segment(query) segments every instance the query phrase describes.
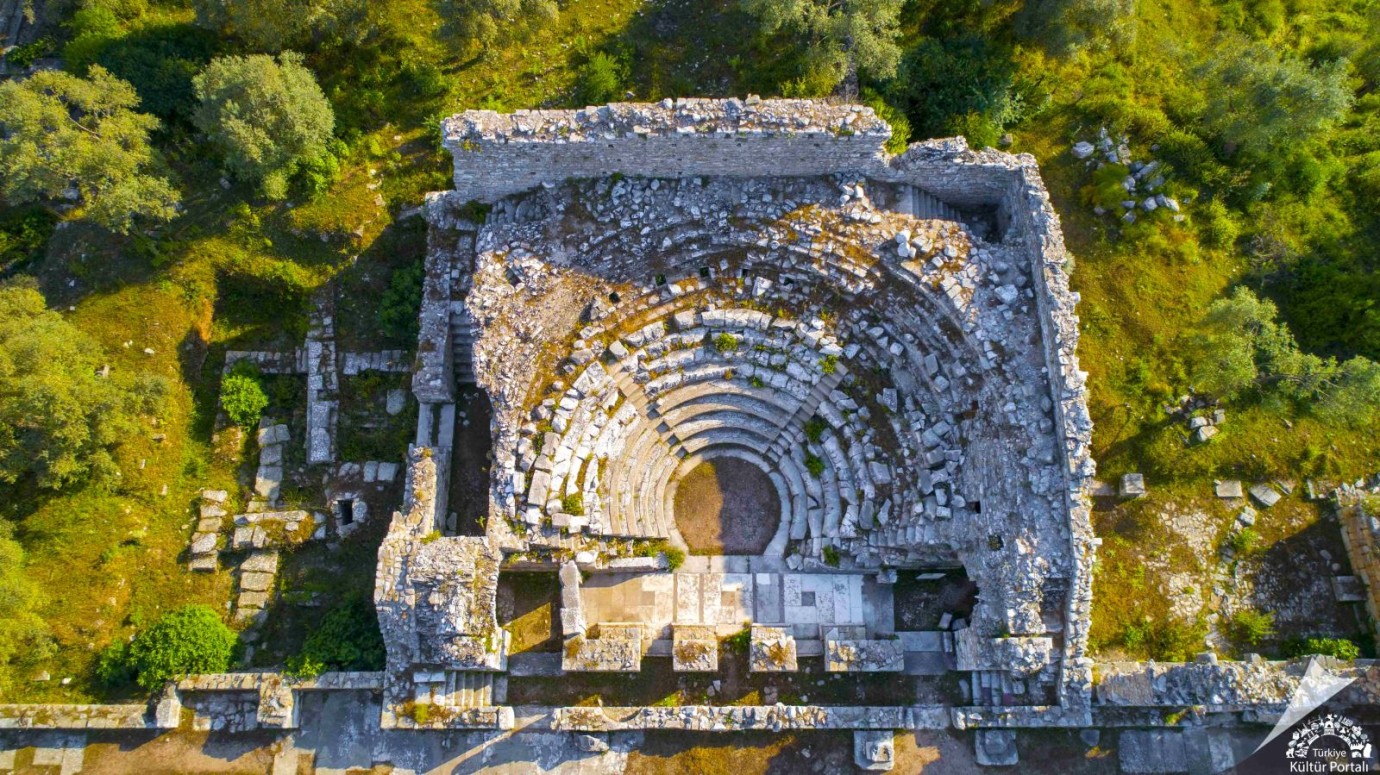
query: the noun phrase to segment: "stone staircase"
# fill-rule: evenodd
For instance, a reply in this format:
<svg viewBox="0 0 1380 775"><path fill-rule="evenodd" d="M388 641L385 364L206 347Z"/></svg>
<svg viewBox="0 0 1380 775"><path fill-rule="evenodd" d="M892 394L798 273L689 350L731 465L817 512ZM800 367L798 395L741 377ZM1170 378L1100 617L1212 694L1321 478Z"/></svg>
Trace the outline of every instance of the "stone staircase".
<svg viewBox="0 0 1380 775"><path fill-rule="evenodd" d="M444 693L438 696L439 704L459 708L491 707L506 703L507 677L500 674L483 671L446 671Z"/></svg>
<svg viewBox="0 0 1380 775"><path fill-rule="evenodd" d="M474 335L473 324L462 304L457 303L452 306L450 321L454 378L458 385L475 385L475 377L473 365L473 351Z"/></svg>
<svg viewBox="0 0 1380 775"><path fill-rule="evenodd" d="M950 206L931 194L913 186L901 186L901 192L900 211L918 218L925 219L956 221L962 221L960 214Z"/></svg>

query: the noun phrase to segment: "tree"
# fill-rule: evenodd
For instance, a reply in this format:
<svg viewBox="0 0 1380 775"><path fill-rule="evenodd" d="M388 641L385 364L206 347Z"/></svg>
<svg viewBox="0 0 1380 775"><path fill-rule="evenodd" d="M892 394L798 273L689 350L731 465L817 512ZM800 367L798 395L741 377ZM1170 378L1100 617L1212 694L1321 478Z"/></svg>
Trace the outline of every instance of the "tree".
<svg viewBox="0 0 1380 775"><path fill-rule="evenodd" d="M907 51L898 68L897 76L888 83L886 89L891 102L905 112L918 137L967 135L973 146L995 145L1001 129L1021 118L1023 105L1015 86L1015 66L1008 55L980 36L963 36L942 41L928 38Z"/></svg>
<svg viewBox="0 0 1380 775"><path fill-rule="evenodd" d="M198 24L216 32L241 38L252 50L275 53L291 48L307 48L336 45L360 39L368 33L371 23L368 0L193 0Z"/></svg>
<svg viewBox="0 0 1380 775"><path fill-rule="evenodd" d="M230 665L237 638L214 611L206 605L192 604L164 614L154 624L139 632L126 648L120 648L102 660L103 672L112 673L111 666L122 658L141 687L155 691L168 681L183 675L224 672Z"/></svg>
<svg viewBox="0 0 1380 775"><path fill-rule="evenodd" d="M159 126L155 117L134 111L140 101L133 87L94 65L85 79L59 71L42 71L25 80L0 83L0 167L6 171L0 178L0 193L13 204L72 196L73 188L85 205L85 215L94 222L121 233L128 233L140 217L163 222L173 217L180 197L168 179L159 172L162 163L150 145L149 134Z"/></svg>
<svg viewBox="0 0 1380 775"><path fill-rule="evenodd" d="M744 9L760 20L764 34L774 34L782 31L799 36L805 40L806 73L802 80L806 85L795 92L826 92L842 81L853 67L876 79L890 78L895 74L901 55L899 17L904 0L742 0Z"/></svg>
<svg viewBox="0 0 1380 775"><path fill-rule="evenodd" d="M1277 320L1277 308L1271 301L1260 299L1248 289L1240 286L1228 297L1214 302L1193 339L1197 353L1193 376L1196 388L1223 399L1238 398L1253 390L1282 397L1314 410L1329 420L1361 425L1375 421L1380 414L1380 365L1359 355L1339 364L1334 358L1323 358L1301 350L1286 325Z"/></svg>
<svg viewBox="0 0 1380 775"><path fill-rule="evenodd" d="M1203 116L1204 125L1232 150L1237 149L1256 157L1268 156L1286 147L1300 143L1327 129L1346 113L1352 103L1352 95L1346 83L1347 61L1339 59L1313 66L1264 42L1249 42L1230 39L1221 43L1197 72L1207 98Z"/></svg>
<svg viewBox="0 0 1380 775"><path fill-rule="evenodd" d="M36 584L24 573L24 548L12 538L12 525L0 519L0 666L19 658L31 659L45 656L51 648L46 624L36 611L42 596Z"/></svg>
<svg viewBox="0 0 1380 775"><path fill-rule="evenodd" d="M334 127L334 113L311 72L302 65L302 56L287 51L276 59L266 55L218 57L194 81L194 87L201 104L194 117L195 124L224 153L227 167L237 178L258 184L268 198L279 199L286 197L290 179L299 168L326 156Z"/></svg>
<svg viewBox="0 0 1380 775"><path fill-rule="evenodd" d="M1101 50L1112 46L1125 47L1134 40L1136 29L1135 0L1027 0L1015 18L1015 29L1020 36L1038 43L1055 55L1066 56L1083 49Z"/></svg>
<svg viewBox="0 0 1380 775"><path fill-rule="evenodd" d="M453 29L473 47L477 48L481 53L489 46L503 38L502 33L523 22L549 22L557 17L559 5L555 0L447 0L445 6L451 19Z"/></svg>
<svg viewBox="0 0 1380 775"><path fill-rule="evenodd" d="M139 416L157 414L169 394L167 381L154 375L117 373L103 376L105 361L97 344L58 314L46 309L44 298L31 283L12 283L0 287L0 482L12 483L31 476L38 486L56 490L85 480L107 481L118 474L113 451L127 436L137 432Z"/></svg>

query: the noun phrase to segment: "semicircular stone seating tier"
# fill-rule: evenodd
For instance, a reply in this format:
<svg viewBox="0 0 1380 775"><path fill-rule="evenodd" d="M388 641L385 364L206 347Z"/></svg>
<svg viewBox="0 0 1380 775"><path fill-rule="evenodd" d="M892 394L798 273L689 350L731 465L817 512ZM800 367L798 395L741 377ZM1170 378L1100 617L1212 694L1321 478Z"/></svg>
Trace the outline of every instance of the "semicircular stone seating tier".
<svg viewBox="0 0 1380 775"><path fill-rule="evenodd" d="M664 224L662 273L627 286L614 314L599 315L581 330L560 377L547 383L521 433L509 488L517 516L532 528L609 537L676 539L673 509L676 482L697 464L723 456L739 457L765 470L781 498L781 538L853 549L892 547L901 550L944 540L944 523L966 503L953 490L959 463L958 418L982 387L981 371L993 359L987 345L968 336L965 315L971 285L953 279L964 267L950 242L967 236L953 231L916 238L910 265L852 249L842 237L832 249L818 230L809 241L798 236L808 223L749 231L716 229L691 221ZM581 252L614 274L639 268L615 238L581 244ZM785 548L777 539L768 552Z"/></svg>

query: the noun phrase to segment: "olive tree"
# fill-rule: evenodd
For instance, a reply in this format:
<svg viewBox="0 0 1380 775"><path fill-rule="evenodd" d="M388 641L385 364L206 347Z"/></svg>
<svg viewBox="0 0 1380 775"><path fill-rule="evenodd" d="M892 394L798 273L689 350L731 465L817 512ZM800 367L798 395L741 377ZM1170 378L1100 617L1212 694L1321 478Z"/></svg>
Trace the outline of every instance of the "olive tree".
<svg viewBox="0 0 1380 775"><path fill-rule="evenodd" d="M56 490L88 480L107 481L118 475L114 451L124 439L137 432L140 415L155 415L162 408L169 392L167 381L155 375L119 372L113 374L102 368L106 361L96 343L56 312L48 310L41 294L28 282L0 286L0 482L13 483L30 476L39 487Z"/></svg>
<svg viewBox="0 0 1380 775"><path fill-rule="evenodd" d="M281 199L287 196L288 184L299 168L316 162L329 155L328 145L334 129L334 113L312 73L303 65L301 56L290 51L276 57L264 55L218 57L193 82L200 103L193 122L224 154L226 167L236 178L257 184L268 198Z"/></svg>
<svg viewBox="0 0 1380 775"><path fill-rule="evenodd" d="M86 79L58 71L42 71L27 79L0 82L0 193L12 204L77 196L90 220L118 232L128 233L140 218L163 222L174 216L180 196L162 170L162 163L148 139L159 123L155 117L136 111L140 100L133 86L95 65Z"/></svg>
<svg viewBox="0 0 1380 775"><path fill-rule="evenodd" d="M809 84L803 91L822 92L832 88L844 79L853 66L879 80L895 75L901 55L899 21L903 0L742 0L744 8L760 21L764 34L783 32L799 36L804 41L807 72L803 80Z"/></svg>

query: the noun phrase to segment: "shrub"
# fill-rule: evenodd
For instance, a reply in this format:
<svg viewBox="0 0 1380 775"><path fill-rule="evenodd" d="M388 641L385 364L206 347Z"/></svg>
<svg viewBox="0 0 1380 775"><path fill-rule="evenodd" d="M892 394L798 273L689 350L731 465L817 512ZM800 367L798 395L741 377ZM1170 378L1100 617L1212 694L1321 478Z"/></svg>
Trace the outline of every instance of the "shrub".
<svg viewBox="0 0 1380 775"><path fill-rule="evenodd" d="M255 371L249 368L241 368L238 363L223 380L221 390L221 404L232 423L243 428L252 428L257 425L263 411L269 405L269 400Z"/></svg>
<svg viewBox="0 0 1380 775"><path fill-rule="evenodd" d="M684 564L685 557L683 550L673 546L667 546L662 549L662 553L666 558L669 571L675 571Z"/></svg>
<svg viewBox="0 0 1380 775"><path fill-rule="evenodd" d="M838 567L841 561L841 557L837 549L832 546L825 546L822 551L822 557L825 564L831 567Z"/></svg>
<svg viewBox="0 0 1380 775"><path fill-rule="evenodd" d="M1232 617L1229 628L1232 635L1239 642L1253 646L1258 644L1274 635L1274 614L1270 612L1263 612L1253 609L1242 609Z"/></svg>
<svg viewBox="0 0 1380 775"><path fill-rule="evenodd" d="M1261 538L1258 532L1246 526L1229 537L1229 545L1236 554L1243 557L1248 556L1256 552L1260 547Z"/></svg>
<svg viewBox="0 0 1380 775"><path fill-rule="evenodd" d="M817 456L812 453L807 453L805 460L805 465L808 471L813 477L818 478L821 476L825 468L823 461Z"/></svg>
<svg viewBox="0 0 1380 775"><path fill-rule="evenodd" d="M13 208L0 215L0 274L8 274L41 257L49 239L56 226L57 216L40 205L21 208Z"/></svg>
<svg viewBox="0 0 1380 775"><path fill-rule="evenodd" d="M568 514L575 516L583 516L585 512L582 493L577 492L565 496L562 501L562 510Z"/></svg>
<svg viewBox="0 0 1380 775"><path fill-rule="evenodd" d="M300 653L288 658L286 665L288 674L301 678L311 678L327 671L366 671L382 669L385 657L384 646L378 626L375 608L367 598L356 594L330 610L315 629L309 634Z"/></svg>
<svg viewBox="0 0 1380 775"><path fill-rule="evenodd" d="M593 105L614 101L621 96L624 77L624 69L620 62L613 57L603 52L597 52L578 70L578 95L584 104Z"/></svg>
<svg viewBox="0 0 1380 775"><path fill-rule="evenodd" d="M834 355L828 355L820 359L819 363L821 370L824 375L832 375L836 373L838 364L838 357Z"/></svg>
<svg viewBox="0 0 1380 775"><path fill-rule="evenodd" d="M416 342L419 329L418 317L424 277L423 263L419 260L395 271L390 280L390 284L381 297L377 313L378 323L393 340L410 345Z"/></svg>
<svg viewBox="0 0 1380 775"><path fill-rule="evenodd" d="M1354 660L1360 657L1360 647L1350 639L1318 636L1304 639L1293 638L1286 641L1283 647L1284 654L1289 657L1300 657L1314 654L1333 657L1344 660Z"/></svg>
<svg viewBox="0 0 1380 775"><path fill-rule="evenodd" d="M822 418L815 416L806 422L804 429L806 435L811 443L819 443L822 437L824 432L827 428L827 424Z"/></svg>
<svg viewBox="0 0 1380 775"><path fill-rule="evenodd" d="M139 633L123 652L126 674L132 673L141 687L153 691L176 677L191 674L224 672L230 665L236 642L236 635L227 627L214 610L205 605L192 604L165 614L152 625ZM118 653L108 650L103 660L104 675L114 677L119 668Z"/></svg>
<svg viewBox="0 0 1380 775"><path fill-rule="evenodd" d="M737 350L740 345L739 339L735 336L726 332L716 335L713 339L713 344L716 350L721 353L729 353Z"/></svg>

